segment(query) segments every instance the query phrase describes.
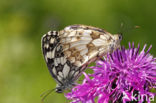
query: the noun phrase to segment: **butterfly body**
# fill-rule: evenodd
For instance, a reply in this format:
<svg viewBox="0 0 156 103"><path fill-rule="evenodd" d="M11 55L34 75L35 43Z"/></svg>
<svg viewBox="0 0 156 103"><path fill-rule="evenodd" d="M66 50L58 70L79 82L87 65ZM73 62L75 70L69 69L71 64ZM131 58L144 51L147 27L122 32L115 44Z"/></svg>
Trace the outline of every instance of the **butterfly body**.
<svg viewBox="0 0 156 103"><path fill-rule="evenodd" d="M63 30L56 32L58 31L50 31L42 37L42 49L45 60L47 64L47 66L52 76L56 81L58 85L56 88L56 92L58 92L59 93L68 88L72 88L75 82L88 65L89 64L97 59L102 56L107 54L107 53L111 52L120 47L120 43L121 39L120 35L113 35L105 31L105 30L90 26L82 25L73 25L65 27Z"/></svg>

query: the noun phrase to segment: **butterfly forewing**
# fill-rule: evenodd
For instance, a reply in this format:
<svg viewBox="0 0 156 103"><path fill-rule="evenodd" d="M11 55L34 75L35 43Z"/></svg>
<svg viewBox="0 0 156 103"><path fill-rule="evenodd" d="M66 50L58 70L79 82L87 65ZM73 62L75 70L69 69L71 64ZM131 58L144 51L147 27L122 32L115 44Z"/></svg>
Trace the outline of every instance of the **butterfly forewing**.
<svg viewBox="0 0 156 103"><path fill-rule="evenodd" d="M59 86L62 90L67 88L71 85L73 85L74 81L78 79L78 78L90 62L95 61L99 56L107 54L107 53L112 51L119 47L120 43L119 37L118 35L114 35L114 36L107 32L101 29L89 26L81 25L71 25L62 30L57 32L55 31L49 32L43 36L42 41L42 48L44 57L50 72L52 76L57 82Z"/></svg>
<svg viewBox="0 0 156 103"><path fill-rule="evenodd" d="M68 57L69 54L65 53L64 48L63 50L63 45L60 41L59 33L54 31L53 32L49 31L51 32L48 32L48 34L45 34L42 39L42 46L43 54L49 70L53 78L57 81L59 85L63 86L64 85L70 81L73 81L74 79L74 75L76 76L79 72L79 67L76 66L72 64L72 63Z"/></svg>

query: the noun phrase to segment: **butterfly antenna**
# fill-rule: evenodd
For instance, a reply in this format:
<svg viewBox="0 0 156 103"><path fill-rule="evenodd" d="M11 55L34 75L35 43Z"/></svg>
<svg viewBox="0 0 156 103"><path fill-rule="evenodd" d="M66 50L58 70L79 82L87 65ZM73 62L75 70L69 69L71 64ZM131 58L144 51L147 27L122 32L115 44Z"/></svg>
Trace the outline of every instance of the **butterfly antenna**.
<svg viewBox="0 0 156 103"><path fill-rule="evenodd" d="M124 22L121 22L118 34L123 34L124 24Z"/></svg>
<svg viewBox="0 0 156 103"><path fill-rule="evenodd" d="M41 102L42 103L44 103L45 98L52 92L57 88L53 88L55 89L51 89L46 91L39 96L42 97Z"/></svg>
<svg viewBox="0 0 156 103"><path fill-rule="evenodd" d="M120 24L119 32L117 32L121 34L125 31L126 32L133 31L131 30L142 28L138 25L134 25L130 27L125 27L129 25L125 25L125 24L126 23L122 22Z"/></svg>

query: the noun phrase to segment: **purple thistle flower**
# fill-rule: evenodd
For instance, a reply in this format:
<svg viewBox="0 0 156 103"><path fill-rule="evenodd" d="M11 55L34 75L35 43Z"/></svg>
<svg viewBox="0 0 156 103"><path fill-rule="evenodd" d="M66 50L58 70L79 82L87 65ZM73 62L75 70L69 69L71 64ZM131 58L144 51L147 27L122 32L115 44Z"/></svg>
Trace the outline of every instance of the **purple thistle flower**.
<svg viewBox="0 0 156 103"><path fill-rule="evenodd" d="M70 103L80 103L78 102L87 103L96 103L94 102L101 103L115 103L113 102L120 103L125 103L129 102L133 103L142 103L146 101L150 103L151 99L154 99L155 94L149 91L153 88L156 89L156 63L155 59L149 52L152 46L150 46L148 50L145 52L146 45L144 45L144 47L140 53L139 52L140 46L139 44L137 48L134 47L134 43L132 43L132 47L130 43L129 42L129 47L130 48L126 49L123 47L119 50L114 51L112 54L108 54L104 60L97 61L96 66L90 68L94 69L94 73L92 74L87 75L86 73L82 73L85 75L85 80L84 78L83 83L78 85L73 88L71 92L66 94L67 99L72 100L74 100Z"/></svg>

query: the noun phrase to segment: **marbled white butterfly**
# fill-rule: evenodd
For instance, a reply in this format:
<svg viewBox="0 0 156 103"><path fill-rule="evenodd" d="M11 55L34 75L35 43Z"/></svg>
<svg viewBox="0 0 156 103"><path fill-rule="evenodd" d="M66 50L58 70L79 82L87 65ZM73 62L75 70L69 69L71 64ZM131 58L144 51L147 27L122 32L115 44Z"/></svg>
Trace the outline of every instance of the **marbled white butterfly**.
<svg viewBox="0 0 156 103"><path fill-rule="evenodd" d="M111 52L120 47L120 42L122 38L121 34L113 35L111 34L102 29L90 26L82 25L72 25L64 28L63 30L59 31L50 31L42 37L42 49L45 60L48 68L52 76L56 81L58 85L56 88L56 92L61 93L66 89L68 88L72 88L73 85L74 87L74 82L78 79L81 74L90 63L96 60L100 57L107 54L109 52Z"/></svg>

